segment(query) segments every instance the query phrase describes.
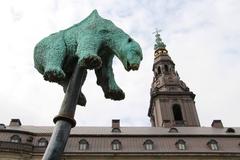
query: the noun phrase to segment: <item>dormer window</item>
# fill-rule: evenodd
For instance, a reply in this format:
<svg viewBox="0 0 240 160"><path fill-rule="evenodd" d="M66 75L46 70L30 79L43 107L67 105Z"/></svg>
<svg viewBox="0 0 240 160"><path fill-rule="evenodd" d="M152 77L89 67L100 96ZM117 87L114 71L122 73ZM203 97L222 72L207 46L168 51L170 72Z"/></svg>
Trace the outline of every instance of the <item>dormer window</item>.
<svg viewBox="0 0 240 160"><path fill-rule="evenodd" d="M41 147L45 147L49 144L48 143L47 139L43 138L40 138L38 141L38 146Z"/></svg>
<svg viewBox="0 0 240 160"><path fill-rule="evenodd" d="M153 150L153 141L148 139L148 140L145 141L143 145L144 145L145 150Z"/></svg>
<svg viewBox="0 0 240 160"><path fill-rule="evenodd" d="M170 128L169 131L169 133L178 133L178 132L177 128Z"/></svg>
<svg viewBox="0 0 240 160"><path fill-rule="evenodd" d="M20 136L16 135L14 135L10 138L10 142L17 143L21 143L21 139Z"/></svg>
<svg viewBox="0 0 240 160"><path fill-rule="evenodd" d="M122 131L118 128L114 128L113 127L112 132L116 133L120 133Z"/></svg>
<svg viewBox="0 0 240 160"><path fill-rule="evenodd" d="M226 133L235 133L235 130L232 128L227 128Z"/></svg>
<svg viewBox="0 0 240 160"><path fill-rule="evenodd" d="M216 140L212 139L213 140L210 140L207 144L210 149L214 151L219 150L219 148L218 144Z"/></svg>
<svg viewBox="0 0 240 160"><path fill-rule="evenodd" d="M118 140L113 140L111 144L112 146L112 150L120 150L122 147L121 142Z"/></svg>
<svg viewBox="0 0 240 160"><path fill-rule="evenodd" d="M181 139L179 140L175 143L176 147L180 150L186 150L186 142L183 140Z"/></svg>
<svg viewBox="0 0 240 160"><path fill-rule="evenodd" d="M6 127L4 124L0 124L0 129L5 129Z"/></svg>
<svg viewBox="0 0 240 160"><path fill-rule="evenodd" d="M79 141L79 150L88 150L89 146L89 142L88 144L87 140L83 139Z"/></svg>

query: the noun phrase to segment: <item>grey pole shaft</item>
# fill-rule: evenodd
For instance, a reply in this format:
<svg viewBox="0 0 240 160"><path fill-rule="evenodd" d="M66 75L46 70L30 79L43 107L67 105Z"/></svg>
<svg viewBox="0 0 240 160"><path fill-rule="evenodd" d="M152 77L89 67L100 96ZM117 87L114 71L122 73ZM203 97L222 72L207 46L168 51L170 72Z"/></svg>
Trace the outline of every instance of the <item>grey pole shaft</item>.
<svg viewBox="0 0 240 160"><path fill-rule="evenodd" d="M54 118L55 126L49 143L47 147L43 157L42 160L59 160L61 155L64 150L66 144L72 127L76 125L74 118L78 97L80 93L81 87L82 75L86 72L85 70L80 68L80 65L77 64L75 68L74 72L68 85L62 105L58 115Z"/></svg>

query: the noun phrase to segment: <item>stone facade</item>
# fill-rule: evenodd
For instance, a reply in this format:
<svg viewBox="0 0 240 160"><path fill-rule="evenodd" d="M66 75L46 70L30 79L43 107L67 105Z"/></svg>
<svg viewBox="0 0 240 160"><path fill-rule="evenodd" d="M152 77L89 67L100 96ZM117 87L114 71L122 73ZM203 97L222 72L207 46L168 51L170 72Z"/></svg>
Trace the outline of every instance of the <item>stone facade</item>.
<svg viewBox="0 0 240 160"><path fill-rule="evenodd" d="M221 120L214 120L211 127L200 127L200 125L194 100L195 96L181 79L175 69L175 65L168 53L166 46L161 40L160 35L156 33L155 56L153 68L154 76L151 89L151 97L148 115L150 118L152 125L151 127L121 127L119 120L112 120L112 127L76 127L72 129L65 149L61 159L66 160L97 160L119 159L140 160L154 160L158 159L165 160L221 160L240 160L240 127L228 128L223 126ZM54 127L46 126L28 126L22 125L19 119L12 119L9 125L0 124L0 160L40 160L42 157L50 139Z"/></svg>
<svg viewBox="0 0 240 160"><path fill-rule="evenodd" d="M227 128L221 127L215 128L216 124L211 127L176 127L172 128L164 127L122 127L119 125L118 129L114 128L114 123L112 127L76 127L72 129L71 134L66 146L62 159L155 159L157 158L166 159L239 159L240 157L240 128ZM13 159L17 159L36 160L41 158L45 150L51 135L53 127L22 126L23 125L15 126L8 125L0 130L0 160Z"/></svg>

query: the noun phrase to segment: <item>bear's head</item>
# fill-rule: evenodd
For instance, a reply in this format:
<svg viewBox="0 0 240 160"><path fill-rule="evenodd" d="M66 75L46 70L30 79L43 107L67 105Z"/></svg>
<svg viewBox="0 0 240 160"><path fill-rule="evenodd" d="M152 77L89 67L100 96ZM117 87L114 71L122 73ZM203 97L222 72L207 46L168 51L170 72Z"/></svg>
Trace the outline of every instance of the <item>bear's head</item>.
<svg viewBox="0 0 240 160"><path fill-rule="evenodd" d="M118 28L120 30L113 32L113 34L111 36L111 40L109 43L110 47L123 64L125 69L128 71L133 70L138 70L141 61L143 57L142 52L140 45L127 34L122 31L122 30Z"/></svg>

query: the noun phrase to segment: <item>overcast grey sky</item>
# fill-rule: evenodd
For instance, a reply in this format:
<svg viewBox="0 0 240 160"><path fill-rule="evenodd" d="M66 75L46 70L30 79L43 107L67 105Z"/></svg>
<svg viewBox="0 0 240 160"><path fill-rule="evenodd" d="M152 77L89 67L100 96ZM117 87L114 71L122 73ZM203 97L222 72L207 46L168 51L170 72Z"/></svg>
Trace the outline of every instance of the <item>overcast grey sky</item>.
<svg viewBox="0 0 240 160"><path fill-rule="evenodd" d="M169 53L176 65L176 69L181 78L196 95L196 105L202 126L210 126L213 119L221 119L225 126L240 126L239 114L240 110L239 100L240 96L240 50L239 46L240 38L240 0L234 0L150 0L130 0L126 1L120 0L57 0L53 1L47 0L2 0L0 4L0 17L1 21L0 32L0 76L0 123L8 124L11 118L20 118L24 125L53 125L52 119L58 112L64 95L61 87L56 84L46 82L33 66L33 49L37 42L52 33L69 27L79 22L89 15L93 9L97 9L101 16L112 21L139 42L143 50L144 58L138 72L126 72L118 58L114 60L113 66L116 80L127 96L124 101L113 101L105 99L101 89L96 83L96 78L93 71L89 71L83 89L88 101L86 107L78 107L75 116L78 125L91 126L110 126L112 119L120 118L122 126L150 126L149 119L147 115L150 97L150 88L153 75L152 71L153 59L154 31L156 27L162 29L161 36L167 47Z"/></svg>

